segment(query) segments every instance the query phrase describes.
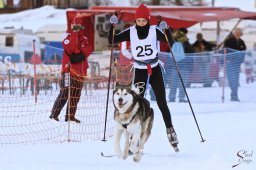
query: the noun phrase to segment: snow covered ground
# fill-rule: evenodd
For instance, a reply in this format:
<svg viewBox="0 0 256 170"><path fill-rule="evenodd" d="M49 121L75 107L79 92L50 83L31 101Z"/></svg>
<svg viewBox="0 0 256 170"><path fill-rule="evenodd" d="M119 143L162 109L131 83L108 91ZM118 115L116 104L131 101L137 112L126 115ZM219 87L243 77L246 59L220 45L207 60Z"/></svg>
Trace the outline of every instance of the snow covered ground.
<svg viewBox="0 0 256 170"><path fill-rule="evenodd" d="M256 127L255 120L255 112L256 108L255 104L237 103L228 103L224 104L205 104L202 106L197 106L197 108L203 107L210 108L208 113L196 112L198 121L204 138L206 142L202 143L191 114L188 109L182 114L175 114L175 110L172 110L173 114L173 119L180 142L180 153L174 153L168 142L166 137L162 119L159 111L157 111L152 134L145 146L145 152L140 163L133 163L131 156L126 160L120 160L116 157L108 158L101 157L99 153L113 154L113 137L106 142L99 141L95 142L90 141L81 143L71 143L25 146L10 148L1 148L0 164L1 170L43 170L98 169L107 169L111 170L120 169L126 170L135 169L146 170L153 169L167 169L184 170L188 169L205 170L225 170L232 169L232 166L241 163L235 168L243 170L247 169L254 170L256 166L255 160L256 142L255 131ZM214 111L217 107L222 107L227 108L222 111ZM181 107L186 108L185 103L175 107ZM241 157L238 157L238 152Z"/></svg>
<svg viewBox="0 0 256 170"><path fill-rule="evenodd" d="M231 169L244 170L255 170L256 166L256 139L255 132L256 126L255 122L256 118L256 112L255 95L252 95L251 101L231 102L227 100L225 103L218 102L210 103L205 102L192 104L203 138L207 141L202 144L200 136L190 109L188 103L168 103L172 113L173 121L179 140L180 152L176 154L168 142L166 135L165 129L161 114L155 102L151 102L155 112L155 117L152 134L145 146L144 155L139 163L134 163L131 156L126 160L121 160L116 157L106 158L99 155L102 152L107 155L114 155L114 144L113 137L104 142L100 141L91 141L68 143L66 142L58 144L43 144L8 147L10 146L1 147L0 164L1 170L71 170L69 169L82 170L86 169L93 170L121 170L129 170L133 169L144 170L154 170L158 169L163 170L169 169L178 170L227 170ZM241 84L241 91L247 90L247 94L255 94L256 90L256 83L245 86ZM211 93L211 97L218 98L219 94L216 87L216 93ZM245 95L241 95L241 100L243 99ZM195 88L190 91L199 89ZM232 168L235 164L236 167Z"/></svg>

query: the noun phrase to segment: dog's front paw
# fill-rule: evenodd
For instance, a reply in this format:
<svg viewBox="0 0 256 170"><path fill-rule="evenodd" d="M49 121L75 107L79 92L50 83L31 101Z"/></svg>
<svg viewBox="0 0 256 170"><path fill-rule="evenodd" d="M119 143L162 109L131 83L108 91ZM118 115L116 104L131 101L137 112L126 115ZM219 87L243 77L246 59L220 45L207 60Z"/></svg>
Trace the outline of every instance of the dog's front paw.
<svg viewBox="0 0 256 170"><path fill-rule="evenodd" d="M118 158L121 159L122 157L122 152L120 148L116 149L118 148L116 148L115 152Z"/></svg>
<svg viewBox="0 0 256 170"><path fill-rule="evenodd" d="M133 158L134 163L135 162L139 162L141 158L141 155L136 154Z"/></svg>
<svg viewBox="0 0 256 170"><path fill-rule="evenodd" d="M128 156L128 153L123 153L122 158L124 160L126 160Z"/></svg>
<svg viewBox="0 0 256 170"><path fill-rule="evenodd" d="M135 162L139 162L142 156L143 151L140 149L135 155L133 158L134 163Z"/></svg>
<svg viewBox="0 0 256 170"><path fill-rule="evenodd" d="M122 153L120 152L117 153L116 151L116 154L119 159L123 158L122 157Z"/></svg>

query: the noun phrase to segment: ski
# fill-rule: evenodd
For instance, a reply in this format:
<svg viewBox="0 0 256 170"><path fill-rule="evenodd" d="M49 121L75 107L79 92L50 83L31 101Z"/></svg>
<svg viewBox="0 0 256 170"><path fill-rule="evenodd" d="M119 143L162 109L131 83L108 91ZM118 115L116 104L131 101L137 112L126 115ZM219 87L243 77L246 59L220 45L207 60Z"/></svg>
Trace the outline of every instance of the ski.
<svg viewBox="0 0 256 170"><path fill-rule="evenodd" d="M116 155L112 154L106 155L102 152L101 151L101 156L106 157L110 157L108 158L112 157L116 157ZM129 151L128 156L132 156L133 154L133 153ZM144 154L144 153L143 152L143 154Z"/></svg>
<svg viewBox="0 0 256 170"><path fill-rule="evenodd" d="M104 157L108 158L115 157L118 155L112 154L107 155L102 152L101 151L101 156ZM133 154L134 153L130 152L129 151L128 156L132 156ZM147 154L149 153L143 153L143 155ZM179 149L177 148L178 151L175 152L179 152Z"/></svg>
<svg viewBox="0 0 256 170"><path fill-rule="evenodd" d="M117 156L113 154L107 155L106 155L102 152L101 151L101 156L104 157L108 157L109 158Z"/></svg>

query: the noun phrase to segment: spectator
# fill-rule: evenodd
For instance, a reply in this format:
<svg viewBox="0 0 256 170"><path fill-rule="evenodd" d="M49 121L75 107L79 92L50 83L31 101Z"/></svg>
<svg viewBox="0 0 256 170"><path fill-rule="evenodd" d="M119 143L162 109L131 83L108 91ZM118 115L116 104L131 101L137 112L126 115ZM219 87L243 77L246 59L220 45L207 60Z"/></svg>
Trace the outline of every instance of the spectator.
<svg viewBox="0 0 256 170"><path fill-rule="evenodd" d="M210 87L212 82L209 75L210 71L210 56L207 52L206 54L207 51L212 51L212 49L213 45L206 41L203 37L202 33L198 33L196 37L197 39L192 46L193 46L194 51L197 53L196 58L194 58L195 63L199 64L198 65L200 75L202 75L203 81L205 87Z"/></svg>
<svg viewBox="0 0 256 170"><path fill-rule="evenodd" d="M180 72L184 86L187 83L189 75L192 70L193 64L193 58L191 57L186 57L186 53L193 53L193 49L188 40L189 40L186 35L188 32L186 28L181 28L173 34L176 41L180 44L179 50L183 50L183 53L182 51L178 52L179 51L176 52L174 48L172 50ZM177 89L179 89L179 102L188 102L185 97L185 92L176 69L176 67L173 61L172 60L171 65L170 74L171 79L169 97L169 102L175 102L176 97Z"/></svg>
<svg viewBox="0 0 256 170"><path fill-rule="evenodd" d="M246 78L246 83L251 83L249 82L253 83L254 81L254 77L253 73L254 69L254 62L253 57L251 53L248 53L245 58L244 63L244 67Z"/></svg>
<svg viewBox="0 0 256 170"><path fill-rule="evenodd" d="M243 62L244 62L246 46L243 40L241 39L242 33L240 28L236 28L232 33L232 35L224 42L224 46L225 48L229 48L240 51L243 51L239 53L235 53L238 55L228 55L227 58L227 76L230 88L231 88L231 101L240 101L238 97L239 76L240 72L240 67Z"/></svg>
<svg viewBox="0 0 256 170"><path fill-rule="evenodd" d="M87 59L92 51L92 47L89 45L88 40L85 36L84 24L82 18L75 18L71 25L71 30L68 30L66 38L63 41L63 45L64 49L62 61L62 78L60 86L61 87L60 92L53 106L52 111L50 118L59 121L58 117L61 111L68 100L70 100L70 105L67 106L65 121L73 121L77 123L81 121L74 117L77 109L77 105L80 99L84 79L87 74L88 63ZM70 83L68 80L70 74ZM70 89L70 97L69 94L69 87Z"/></svg>
<svg viewBox="0 0 256 170"><path fill-rule="evenodd" d="M203 37L202 33L198 33L196 37L197 39L192 46L193 46L195 52L201 52L208 51L212 51L212 49L213 45L206 41Z"/></svg>

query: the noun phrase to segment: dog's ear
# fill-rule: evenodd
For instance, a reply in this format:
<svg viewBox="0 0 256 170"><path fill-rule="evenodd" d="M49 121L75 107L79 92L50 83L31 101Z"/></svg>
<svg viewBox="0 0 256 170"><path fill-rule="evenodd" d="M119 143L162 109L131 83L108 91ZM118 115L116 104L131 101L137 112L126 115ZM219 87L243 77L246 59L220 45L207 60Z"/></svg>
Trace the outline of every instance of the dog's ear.
<svg viewBox="0 0 256 170"><path fill-rule="evenodd" d="M115 83L115 88L120 86L120 84L117 80Z"/></svg>
<svg viewBox="0 0 256 170"><path fill-rule="evenodd" d="M128 85L127 83L128 86L133 87L131 86L133 85L131 81Z"/></svg>

